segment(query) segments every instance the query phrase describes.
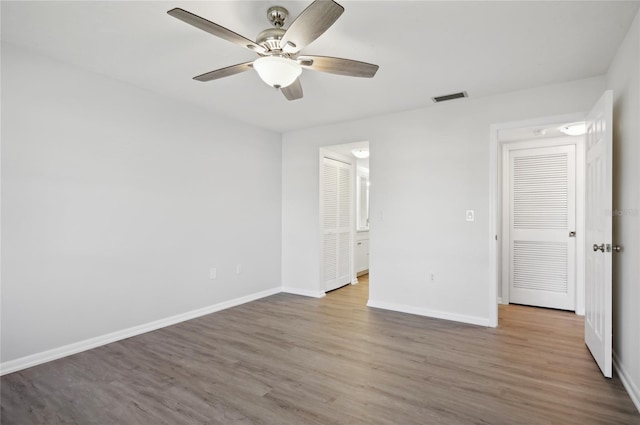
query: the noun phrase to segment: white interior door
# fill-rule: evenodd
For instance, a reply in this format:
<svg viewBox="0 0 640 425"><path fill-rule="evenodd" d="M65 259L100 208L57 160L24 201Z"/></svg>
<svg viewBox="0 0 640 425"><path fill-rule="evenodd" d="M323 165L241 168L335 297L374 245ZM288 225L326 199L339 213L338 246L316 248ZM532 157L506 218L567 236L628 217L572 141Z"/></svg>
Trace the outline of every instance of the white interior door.
<svg viewBox="0 0 640 425"><path fill-rule="evenodd" d="M575 144L551 147L511 150L509 154L508 182L509 186L509 302L558 309L575 310L576 266L576 163Z"/></svg>
<svg viewBox="0 0 640 425"><path fill-rule="evenodd" d="M585 313L585 342L605 377L612 377L612 238L612 92L607 90L593 108L586 119L586 218L586 246Z"/></svg>
<svg viewBox="0 0 640 425"><path fill-rule="evenodd" d="M323 279L325 291L330 291L351 282L351 241L352 237L351 214L352 185L351 178L351 165L325 157L323 161L322 186L322 207L323 217L322 221L323 233Z"/></svg>

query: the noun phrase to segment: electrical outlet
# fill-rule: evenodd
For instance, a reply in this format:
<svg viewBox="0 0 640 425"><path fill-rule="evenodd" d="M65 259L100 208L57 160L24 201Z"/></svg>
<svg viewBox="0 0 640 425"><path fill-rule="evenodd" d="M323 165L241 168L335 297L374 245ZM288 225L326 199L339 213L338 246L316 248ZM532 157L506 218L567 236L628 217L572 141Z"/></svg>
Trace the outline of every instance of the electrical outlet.
<svg viewBox="0 0 640 425"><path fill-rule="evenodd" d="M432 272L430 272L429 275L429 281L431 282L435 282L435 274Z"/></svg>
<svg viewBox="0 0 640 425"><path fill-rule="evenodd" d="M466 221L471 222L475 221L475 217L474 210L467 210L466 213Z"/></svg>
<svg viewBox="0 0 640 425"><path fill-rule="evenodd" d="M210 274L209 276L211 280L213 280L217 278L217 269L215 268L210 268Z"/></svg>

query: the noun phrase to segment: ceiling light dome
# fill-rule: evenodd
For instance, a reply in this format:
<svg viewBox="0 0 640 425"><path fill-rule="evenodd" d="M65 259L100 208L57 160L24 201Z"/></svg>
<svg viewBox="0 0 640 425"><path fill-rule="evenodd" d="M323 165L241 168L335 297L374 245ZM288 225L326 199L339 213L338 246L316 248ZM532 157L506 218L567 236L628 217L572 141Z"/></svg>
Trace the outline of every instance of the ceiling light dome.
<svg viewBox="0 0 640 425"><path fill-rule="evenodd" d="M567 135L574 136L584 135L586 132L586 123L584 122L577 122L579 123L574 123L565 125L560 128L561 132Z"/></svg>
<svg viewBox="0 0 640 425"><path fill-rule="evenodd" d="M289 86L298 78L302 71L301 67L296 61L279 56L265 56L257 59L253 62L253 66L262 80L267 84L276 88L281 88Z"/></svg>
<svg viewBox="0 0 640 425"><path fill-rule="evenodd" d="M357 158L360 159L364 159L369 157L369 149L367 148L357 148L352 150L352 154Z"/></svg>

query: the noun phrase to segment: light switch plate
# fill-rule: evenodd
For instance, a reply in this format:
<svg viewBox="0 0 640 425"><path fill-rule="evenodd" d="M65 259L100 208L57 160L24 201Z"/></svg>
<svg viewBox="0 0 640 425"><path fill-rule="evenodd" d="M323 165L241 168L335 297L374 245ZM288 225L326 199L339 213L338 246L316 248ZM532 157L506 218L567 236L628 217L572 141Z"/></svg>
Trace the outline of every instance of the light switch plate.
<svg viewBox="0 0 640 425"><path fill-rule="evenodd" d="M466 213L466 221L471 222L475 221L475 217L474 210L467 210Z"/></svg>

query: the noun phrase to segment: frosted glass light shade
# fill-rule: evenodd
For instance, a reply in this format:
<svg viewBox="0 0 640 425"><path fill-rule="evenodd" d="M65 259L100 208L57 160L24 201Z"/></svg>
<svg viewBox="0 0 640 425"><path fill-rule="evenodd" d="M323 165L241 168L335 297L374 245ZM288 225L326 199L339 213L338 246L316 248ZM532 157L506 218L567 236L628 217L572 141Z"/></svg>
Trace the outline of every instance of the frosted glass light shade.
<svg viewBox="0 0 640 425"><path fill-rule="evenodd" d="M369 157L369 152L368 148L358 148L352 150L352 154L357 158L360 159L364 159Z"/></svg>
<svg viewBox="0 0 640 425"><path fill-rule="evenodd" d="M566 125L560 128L560 131L565 134L572 136L577 136L582 135L586 133L586 124L583 122L578 122L580 123L575 123Z"/></svg>
<svg viewBox="0 0 640 425"><path fill-rule="evenodd" d="M272 87L281 88L291 85L298 77L302 73L302 68L296 61L278 56L267 56L259 58L253 62L253 67L264 82Z"/></svg>

